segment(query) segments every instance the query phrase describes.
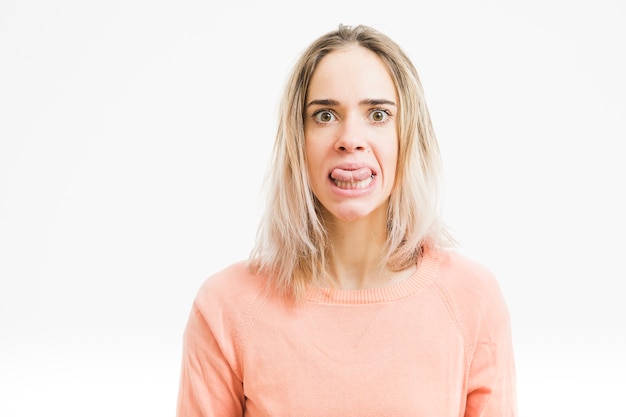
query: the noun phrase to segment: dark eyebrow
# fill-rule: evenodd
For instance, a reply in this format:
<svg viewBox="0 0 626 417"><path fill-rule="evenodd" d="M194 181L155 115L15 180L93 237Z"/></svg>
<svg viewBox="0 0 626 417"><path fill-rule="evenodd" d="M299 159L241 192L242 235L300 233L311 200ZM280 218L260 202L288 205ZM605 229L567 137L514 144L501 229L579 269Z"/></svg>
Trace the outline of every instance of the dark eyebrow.
<svg viewBox="0 0 626 417"><path fill-rule="evenodd" d="M307 104L307 108L314 105L329 106L334 106L339 105L339 102L335 100L329 99L321 99L319 100L313 100Z"/></svg>
<svg viewBox="0 0 626 417"><path fill-rule="evenodd" d="M390 100L384 99L365 99L360 102L361 105L389 105L396 106L396 103Z"/></svg>
<svg viewBox="0 0 626 417"><path fill-rule="evenodd" d="M359 102L360 105L389 105L396 106L396 103L390 100L384 99L364 99ZM313 100L307 104L307 108L314 105L329 106L336 106L340 104L337 100L329 99L322 99L318 100Z"/></svg>

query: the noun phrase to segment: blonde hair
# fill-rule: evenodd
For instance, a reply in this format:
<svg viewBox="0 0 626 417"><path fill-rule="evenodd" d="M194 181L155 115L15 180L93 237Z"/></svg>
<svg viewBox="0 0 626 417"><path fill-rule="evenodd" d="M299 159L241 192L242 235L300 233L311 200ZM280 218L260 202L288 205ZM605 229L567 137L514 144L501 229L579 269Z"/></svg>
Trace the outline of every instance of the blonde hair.
<svg viewBox="0 0 626 417"><path fill-rule="evenodd" d="M398 125L399 147L396 180L389 202L387 217L387 247L381 261L393 270L402 270L415 263L424 246L442 246L453 242L441 221L441 167L439 150L417 71L408 57L392 39L370 27L339 25L338 29L319 37L299 57L289 77L280 103L278 127L267 179L267 205L257 233L257 240L250 257L249 266L253 272L268 274L275 289L293 293L297 298L302 296L307 284L322 281L326 276L326 259L330 246L321 212L321 205L310 188L306 165L303 115L307 91L312 75L321 59L333 51L355 45L367 48L377 54L387 67L397 90L398 98Z"/></svg>

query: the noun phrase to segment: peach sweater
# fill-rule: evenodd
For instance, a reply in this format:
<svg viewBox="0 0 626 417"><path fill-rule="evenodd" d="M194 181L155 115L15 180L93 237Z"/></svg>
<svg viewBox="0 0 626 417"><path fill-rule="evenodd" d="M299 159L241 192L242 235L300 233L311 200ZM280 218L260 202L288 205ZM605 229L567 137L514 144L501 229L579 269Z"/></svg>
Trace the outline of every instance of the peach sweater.
<svg viewBox="0 0 626 417"><path fill-rule="evenodd" d="M305 302L297 303L266 291L266 278L249 274L242 261L212 276L200 287L184 335L183 359L177 410L178 417L206 416L219 417L343 417L454 417L516 417L515 372L508 311L496 281L486 269L452 250L426 250L417 272L405 281L385 287L363 290L338 290L310 287Z"/></svg>

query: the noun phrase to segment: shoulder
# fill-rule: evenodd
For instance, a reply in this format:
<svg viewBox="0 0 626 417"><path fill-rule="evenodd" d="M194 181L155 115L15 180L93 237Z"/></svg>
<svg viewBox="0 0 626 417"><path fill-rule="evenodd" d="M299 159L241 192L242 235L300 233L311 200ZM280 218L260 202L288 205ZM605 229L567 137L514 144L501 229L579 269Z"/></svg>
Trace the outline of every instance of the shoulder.
<svg viewBox="0 0 626 417"><path fill-rule="evenodd" d="M458 297L468 298L472 298L474 302L480 299L489 299L500 296L500 290L498 280L491 271L485 266L473 260L453 249L436 249L436 255L439 259L439 283L448 291L454 294Z"/></svg>
<svg viewBox="0 0 626 417"><path fill-rule="evenodd" d="M245 311L261 297L265 296L267 284L267 280L265 276L253 274L249 269L246 261L240 261L230 265L206 278L197 292L194 302L195 307L207 320L216 319L221 320L225 315L234 320L238 315L241 319Z"/></svg>
<svg viewBox="0 0 626 417"><path fill-rule="evenodd" d="M439 273L434 283L451 312L455 316L458 323L469 333L477 331L480 326L505 325L509 319L509 312L497 279L491 271L485 266L452 249L438 249L435 254L439 259Z"/></svg>

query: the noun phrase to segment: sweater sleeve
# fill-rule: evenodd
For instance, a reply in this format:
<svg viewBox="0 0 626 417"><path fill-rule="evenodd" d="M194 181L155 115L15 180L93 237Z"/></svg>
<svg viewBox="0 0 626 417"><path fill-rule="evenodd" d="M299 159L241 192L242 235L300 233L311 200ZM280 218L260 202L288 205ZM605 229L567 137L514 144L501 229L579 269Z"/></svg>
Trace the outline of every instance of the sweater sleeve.
<svg viewBox="0 0 626 417"><path fill-rule="evenodd" d="M515 371L509 313L500 290L495 283L489 292L488 303L484 308L477 335L469 370L465 417L513 417L517 416L515 380Z"/></svg>
<svg viewBox="0 0 626 417"><path fill-rule="evenodd" d="M216 336L216 331L211 328L194 302L194 304L184 332L183 345L182 366L177 407L177 417L243 417L244 399L242 382L233 369Z"/></svg>

